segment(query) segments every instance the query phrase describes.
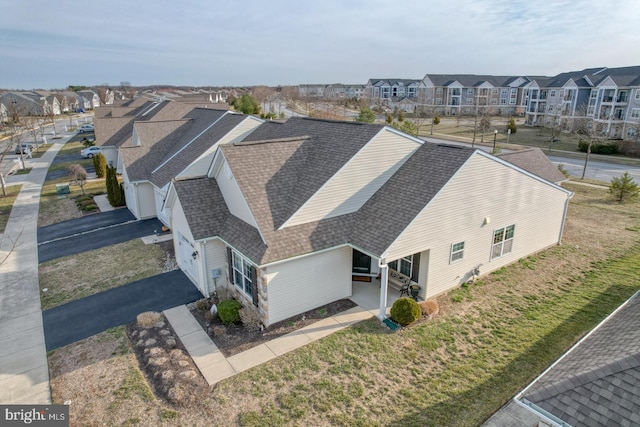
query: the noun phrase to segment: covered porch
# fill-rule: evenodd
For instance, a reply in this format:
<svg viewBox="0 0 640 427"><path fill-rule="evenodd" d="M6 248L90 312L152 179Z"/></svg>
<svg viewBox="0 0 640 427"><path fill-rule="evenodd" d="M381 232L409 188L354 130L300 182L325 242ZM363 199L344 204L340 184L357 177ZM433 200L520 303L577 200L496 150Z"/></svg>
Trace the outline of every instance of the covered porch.
<svg viewBox="0 0 640 427"><path fill-rule="evenodd" d="M380 317L380 280L375 278L370 282L352 281L352 294L350 298L352 301L362 308L370 312L375 316ZM394 302L400 297L400 292L396 289L389 287L387 295L386 314L385 312L387 318L389 315L389 311Z"/></svg>

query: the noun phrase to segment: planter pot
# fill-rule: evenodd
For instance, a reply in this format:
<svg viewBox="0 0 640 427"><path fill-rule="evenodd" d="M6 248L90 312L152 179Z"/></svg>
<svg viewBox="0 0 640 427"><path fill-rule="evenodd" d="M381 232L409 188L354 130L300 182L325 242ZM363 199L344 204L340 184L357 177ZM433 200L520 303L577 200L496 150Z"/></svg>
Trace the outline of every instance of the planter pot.
<svg viewBox="0 0 640 427"><path fill-rule="evenodd" d="M409 288L410 293L414 300L417 300L417 297L421 289L422 288L418 285L411 285Z"/></svg>

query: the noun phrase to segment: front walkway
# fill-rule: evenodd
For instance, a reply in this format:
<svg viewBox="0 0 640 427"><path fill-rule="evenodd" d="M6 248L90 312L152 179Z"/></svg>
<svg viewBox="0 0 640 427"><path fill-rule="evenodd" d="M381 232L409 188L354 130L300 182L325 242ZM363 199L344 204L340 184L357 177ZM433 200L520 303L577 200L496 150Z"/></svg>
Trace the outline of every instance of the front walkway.
<svg viewBox="0 0 640 427"><path fill-rule="evenodd" d="M227 358L220 351L192 315L186 306L182 305L163 312L169 322L209 385L213 385L225 379L266 362L361 321L372 317L372 313L358 306L322 320L293 332Z"/></svg>
<svg viewBox="0 0 640 427"><path fill-rule="evenodd" d="M15 201L0 244L0 262L4 261L0 266L0 357L0 404L51 404L48 368L43 329L39 290L37 236L37 229L40 194L50 164L58 152L70 136L56 141L41 158L28 160L32 169L28 175L21 176L22 188Z"/></svg>

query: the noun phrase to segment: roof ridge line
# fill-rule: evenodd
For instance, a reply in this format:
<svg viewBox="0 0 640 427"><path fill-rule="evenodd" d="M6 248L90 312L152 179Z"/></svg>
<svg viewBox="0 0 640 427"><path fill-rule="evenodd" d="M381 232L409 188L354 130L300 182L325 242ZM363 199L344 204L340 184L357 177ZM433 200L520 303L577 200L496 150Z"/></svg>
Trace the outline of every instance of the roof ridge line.
<svg viewBox="0 0 640 427"><path fill-rule="evenodd" d="M307 140L312 137L308 135L302 135L300 136L292 137L278 138L261 140L251 141L238 141L233 143L234 146L245 146L272 143L287 142L291 142L303 140Z"/></svg>
<svg viewBox="0 0 640 427"><path fill-rule="evenodd" d="M640 352L635 353L615 359L604 364L582 372L574 376L550 383L544 387L528 396L527 397L530 401L546 400L543 396L549 391L554 391L556 395L566 391L620 372L627 370L631 368L640 366Z"/></svg>

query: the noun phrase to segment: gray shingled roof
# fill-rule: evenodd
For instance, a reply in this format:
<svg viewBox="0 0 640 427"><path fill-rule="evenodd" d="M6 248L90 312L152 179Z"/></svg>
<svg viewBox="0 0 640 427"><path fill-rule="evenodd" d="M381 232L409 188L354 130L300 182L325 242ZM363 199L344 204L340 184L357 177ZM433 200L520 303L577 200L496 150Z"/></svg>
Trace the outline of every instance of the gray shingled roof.
<svg viewBox="0 0 640 427"><path fill-rule="evenodd" d="M217 183L214 179L205 177L191 179L175 180L174 185L191 231L196 240L216 236L231 244L237 249L253 259L260 259L266 248L258 232L254 227L231 215L225 203Z"/></svg>
<svg viewBox="0 0 640 427"><path fill-rule="evenodd" d="M504 153L497 156L507 161L524 170L540 177L550 182L557 183L566 181L567 179L539 148L532 148L524 150L508 153Z"/></svg>
<svg viewBox="0 0 640 427"><path fill-rule="evenodd" d="M162 187L169 182L221 139L240 123L248 117L244 115L229 113L225 111L205 109L195 109L185 117L193 120L193 124L181 137L181 143L175 144L171 150L164 158L157 162L156 167L149 178L157 187ZM182 149L184 145L192 141L188 148ZM215 124L207 129L206 128L215 122Z"/></svg>
<svg viewBox="0 0 640 427"><path fill-rule="evenodd" d="M280 226L332 176L367 143L382 130L383 125L370 125L354 122L342 122L293 117L283 123L266 122L253 131L243 142L298 137L308 137L280 167L273 171L273 176L268 177L270 188L277 190L283 188L287 190L277 197L277 204L273 206L273 220L276 228ZM243 162L239 147L224 146L225 157L232 163L236 158L239 163ZM247 176L247 182L253 182L255 177ZM269 156L267 151L259 156ZM256 161L260 162L261 158L257 156ZM254 152L263 151L258 149Z"/></svg>
<svg viewBox="0 0 640 427"><path fill-rule="evenodd" d="M227 161L267 244L250 244L256 237L244 238L237 227L234 234L218 235L259 265L345 244L351 243L374 254L380 255L473 153L472 149L424 143L407 161L357 212L318 221L277 229L307 199L300 196L312 187L318 188L355 154L354 147L360 148L380 130L381 126L373 125L346 126L342 123L311 120L294 120L290 130L285 126L267 123L258 128L251 136L278 136L306 131L313 135L254 141L222 146L221 151ZM198 180L184 180L176 188L191 229L196 239L215 236L218 229L206 221L216 221L214 214L207 220L206 208L190 199L186 204L182 201L196 193L199 201L206 196L205 206L224 205L224 200L219 192L204 193ZM350 139L339 138L340 133L324 139L317 137L323 133L313 126L336 128L347 134L358 133L369 136L365 142L361 136ZM333 171L331 175L321 174L318 170L323 166ZM301 192L297 190L299 186L306 188Z"/></svg>
<svg viewBox="0 0 640 427"><path fill-rule="evenodd" d="M181 120L161 121L140 121L135 123L141 145L136 147L126 146L121 146L121 154L130 181L150 181L158 187L162 187L186 168L248 116L232 113L226 110L219 110L195 108Z"/></svg>
<svg viewBox="0 0 640 427"><path fill-rule="evenodd" d="M130 182L150 180L152 171L165 156L173 149L176 144L180 144L183 136L187 131L189 120L183 119L179 120L160 122L137 122L136 129L141 145L137 146L131 146L129 145L120 147L120 153L123 163L126 168L128 178Z"/></svg>
<svg viewBox="0 0 640 427"><path fill-rule="evenodd" d="M476 151L469 148L430 143L426 142L422 145L400 168L361 208L357 213L351 233L351 243L374 254L381 255L418 214L442 188L469 158Z"/></svg>
<svg viewBox="0 0 640 427"><path fill-rule="evenodd" d="M608 426L623 426L640 425L640 295L636 294L631 299L590 334L567 353L551 368L524 392L523 398L571 425Z"/></svg>
<svg viewBox="0 0 640 427"><path fill-rule="evenodd" d="M505 87L517 77L511 76L476 75L472 74L427 74L426 77L436 86L446 86L456 81L463 85L465 87L474 87L484 82L490 83L493 87Z"/></svg>

